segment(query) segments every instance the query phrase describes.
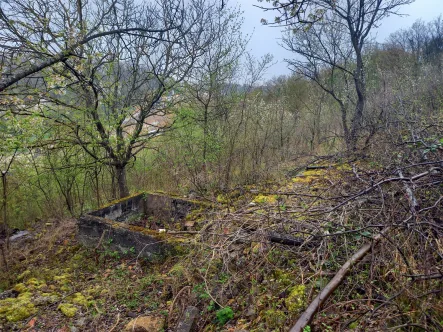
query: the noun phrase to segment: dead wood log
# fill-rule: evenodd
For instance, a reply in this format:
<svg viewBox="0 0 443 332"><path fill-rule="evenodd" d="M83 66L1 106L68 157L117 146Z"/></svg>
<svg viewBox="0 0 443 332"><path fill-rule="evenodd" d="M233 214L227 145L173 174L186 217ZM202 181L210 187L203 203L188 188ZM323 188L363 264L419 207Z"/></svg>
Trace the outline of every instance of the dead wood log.
<svg viewBox="0 0 443 332"><path fill-rule="evenodd" d="M271 232L267 234L269 242L277 243L285 245L294 246L300 246L306 242L306 240L305 239L284 235L278 233L272 232Z"/></svg>
<svg viewBox="0 0 443 332"><path fill-rule="evenodd" d="M331 167L331 165L320 165L322 166L317 165L313 165L311 166L306 166L306 170L314 170L323 169L327 169Z"/></svg>
<svg viewBox="0 0 443 332"><path fill-rule="evenodd" d="M329 297L340 284L341 284L352 267L367 255L371 250L372 246L379 242L382 237L387 231L387 228L380 233L372 238L372 242L368 243L361 247L358 251L354 253L351 257L340 269L331 280L312 302L300 317L296 323L289 332L301 332L312 320L314 316L320 308Z"/></svg>
<svg viewBox="0 0 443 332"><path fill-rule="evenodd" d="M273 231L269 232L265 232L264 235L266 239L270 242L275 243L291 246L301 246L308 243L308 240L303 238L297 237L292 236L288 234L283 234ZM259 231L261 231L254 228L246 228L243 230L250 234Z"/></svg>

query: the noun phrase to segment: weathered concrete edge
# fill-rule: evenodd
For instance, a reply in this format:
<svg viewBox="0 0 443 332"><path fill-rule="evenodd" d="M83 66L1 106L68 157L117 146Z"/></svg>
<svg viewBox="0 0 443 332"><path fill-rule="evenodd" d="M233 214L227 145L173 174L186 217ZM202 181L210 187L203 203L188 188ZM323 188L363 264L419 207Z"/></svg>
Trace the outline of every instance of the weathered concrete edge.
<svg viewBox="0 0 443 332"><path fill-rule="evenodd" d="M134 254L138 256L151 259L164 256L171 247L165 241L165 237L161 234L146 229L141 227L132 226L128 225L108 219L89 215L80 216L78 225L79 229L77 237L78 241L85 246L91 248L103 249L113 251L117 251L125 254L130 253Z"/></svg>
<svg viewBox="0 0 443 332"><path fill-rule="evenodd" d="M182 217L192 210L199 208L207 209L214 208L213 204L206 202L188 199L173 195L169 195L159 192L149 192L139 192L121 199L115 200L93 211L87 212L86 215L90 215L107 218L113 220L128 210L139 211L144 214L150 215L149 211L152 207L150 202L155 201L162 198L168 200L167 208L173 214L179 211L172 211L171 209L180 205L186 204L188 208L185 213L178 213ZM160 213L162 212L157 207L156 211Z"/></svg>
<svg viewBox="0 0 443 332"><path fill-rule="evenodd" d="M105 217L102 215L112 216L121 214L122 210L126 211L129 209L136 211L147 212L147 197L161 197L169 199L172 205L181 204L183 203L188 205L189 209L186 214L192 210L198 208L209 208L214 206L206 202L202 202L156 192L141 192L109 203L96 210L87 213L80 217L78 221L79 230L77 237L79 242L87 247L104 249L126 253L132 253L147 258L152 258L156 256L163 256L173 248L167 242L168 239L166 233L161 233L141 227L129 225L124 223L113 220L112 217Z"/></svg>
<svg viewBox="0 0 443 332"><path fill-rule="evenodd" d="M137 193L118 200L115 200L93 211L87 213L84 215L89 215L106 218L102 216L106 215L110 216L114 215L117 217L121 214L123 210L127 211L128 209L133 210L140 210L145 213L144 199L146 194L144 193ZM106 217L112 220L112 217Z"/></svg>
<svg viewBox="0 0 443 332"><path fill-rule="evenodd" d="M218 205L210 202L190 199L176 195L172 194L168 194L163 192L149 191L141 191L143 192L138 192L126 197L119 199L117 199L103 205L96 210L85 213L90 214L110 207L117 204L122 203L128 200L140 197L143 198L148 195L152 195L164 197L176 200L180 200L198 206L208 208L214 208Z"/></svg>

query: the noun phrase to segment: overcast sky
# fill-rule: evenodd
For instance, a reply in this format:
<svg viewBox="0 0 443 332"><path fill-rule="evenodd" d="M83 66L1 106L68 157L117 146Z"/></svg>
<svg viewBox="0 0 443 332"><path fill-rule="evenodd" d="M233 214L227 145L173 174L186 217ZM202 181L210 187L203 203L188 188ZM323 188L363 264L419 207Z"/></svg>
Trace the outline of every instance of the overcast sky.
<svg viewBox="0 0 443 332"><path fill-rule="evenodd" d="M267 18L271 23L274 15L265 13L261 9L252 6L255 4L260 4L257 0L236 0L243 11L245 20L243 31L248 34L253 34L248 47L249 49L257 58L267 53L273 54L274 58L277 63L270 70L265 78L269 78L290 73L283 59L293 57L291 53L286 51L278 45L279 39L281 36L281 29L260 25L260 18ZM391 16L385 19L379 29L375 31L377 40L381 42L392 33L402 28L406 28L412 25L417 19L421 19L425 21L430 21L443 13L443 0L416 0L413 4L401 7L399 12L408 16ZM235 0L231 0L231 4L235 4ZM264 1L261 4L269 4Z"/></svg>

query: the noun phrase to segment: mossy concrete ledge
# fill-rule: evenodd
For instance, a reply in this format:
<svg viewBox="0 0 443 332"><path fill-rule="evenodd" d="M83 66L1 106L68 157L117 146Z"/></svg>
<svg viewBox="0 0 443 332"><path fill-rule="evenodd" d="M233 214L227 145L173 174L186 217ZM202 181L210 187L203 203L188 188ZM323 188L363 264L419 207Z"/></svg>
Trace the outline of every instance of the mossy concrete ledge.
<svg viewBox="0 0 443 332"><path fill-rule="evenodd" d="M167 227L170 222L182 222L192 209L201 207L197 202L161 194L141 193L113 202L106 206L81 216L78 221L79 230L78 235L79 242L87 247L108 250L112 252L117 251L126 254L134 254L148 259L163 257L170 251L171 247L168 243L168 234L160 231L147 228L149 222L144 227L131 225L130 221L135 218L148 220L153 219L157 220Z"/></svg>
<svg viewBox="0 0 443 332"><path fill-rule="evenodd" d="M132 253L147 258L152 258L164 256L167 251L168 247L161 236L155 232L151 231L141 232L136 229L131 229L131 226L115 221L90 215L85 215L79 218L79 227L78 238L79 242L88 247L100 250L108 250L112 252L117 251L126 254Z"/></svg>

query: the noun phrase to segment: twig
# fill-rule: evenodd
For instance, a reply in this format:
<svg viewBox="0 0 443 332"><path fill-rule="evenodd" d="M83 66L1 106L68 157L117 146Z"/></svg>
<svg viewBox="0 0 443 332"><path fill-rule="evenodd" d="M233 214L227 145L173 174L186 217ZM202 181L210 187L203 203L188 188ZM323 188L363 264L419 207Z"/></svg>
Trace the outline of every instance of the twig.
<svg viewBox="0 0 443 332"><path fill-rule="evenodd" d="M407 182L403 182L403 185L405 189L408 199L410 207L411 212L413 216L415 216L418 209L419 210L420 209L416 198L413 190L408 184ZM404 179L404 176L401 170L398 170L398 174L400 178Z"/></svg>
<svg viewBox="0 0 443 332"><path fill-rule="evenodd" d="M222 308L225 308L211 295L207 281L207 276L210 266L211 265L216 253L214 249L212 252L212 255L209 261L208 266L206 270L205 275L203 279L204 279L205 288L208 295L214 302L215 303Z"/></svg>
<svg viewBox="0 0 443 332"><path fill-rule="evenodd" d="M103 312L102 311L98 309L97 305L94 301L94 308L96 309L97 313L102 314Z"/></svg>
<svg viewBox="0 0 443 332"><path fill-rule="evenodd" d="M112 332L117 326L119 323L120 317L120 313L118 313L117 316L117 320L116 322L113 326L108 332Z"/></svg>
<svg viewBox="0 0 443 332"><path fill-rule="evenodd" d="M435 273L433 274L412 275L405 275L403 276L411 278L415 281L418 280L424 280L437 279L441 279L443 278L443 274L441 273Z"/></svg>
<svg viewBox="0 0 443 332"><path fill-rule="evenodd" d="M428 331L428 330L425 326L417 324L412 323L409 323L401 325L394 327L388 329L391 330L395 331L401 329L403 330L403 328L408 327L417 327L423 329L424 331Z"/></svg>
<svg viewBox="0 0 443 332"><path fill-rule="evenodd" d="M99 262L99 255L98 251L100 247L102 244L103 239L107 230L104 230L102 233L101 237L100 237L98 242L95 248L94 247L95 259L97 266Z"/></svg>
<svg viewBox="0 0 443 332"><path fill-rule="evenodd" d="M181 294L182 293L187 289L191 289L190 288L189 284L188 286L183 287L176 295L173 300L169 309L168 318L168 325L169 327L171 322L170 322L172 315L173 308L175 304L176 301Z"/></svg>

